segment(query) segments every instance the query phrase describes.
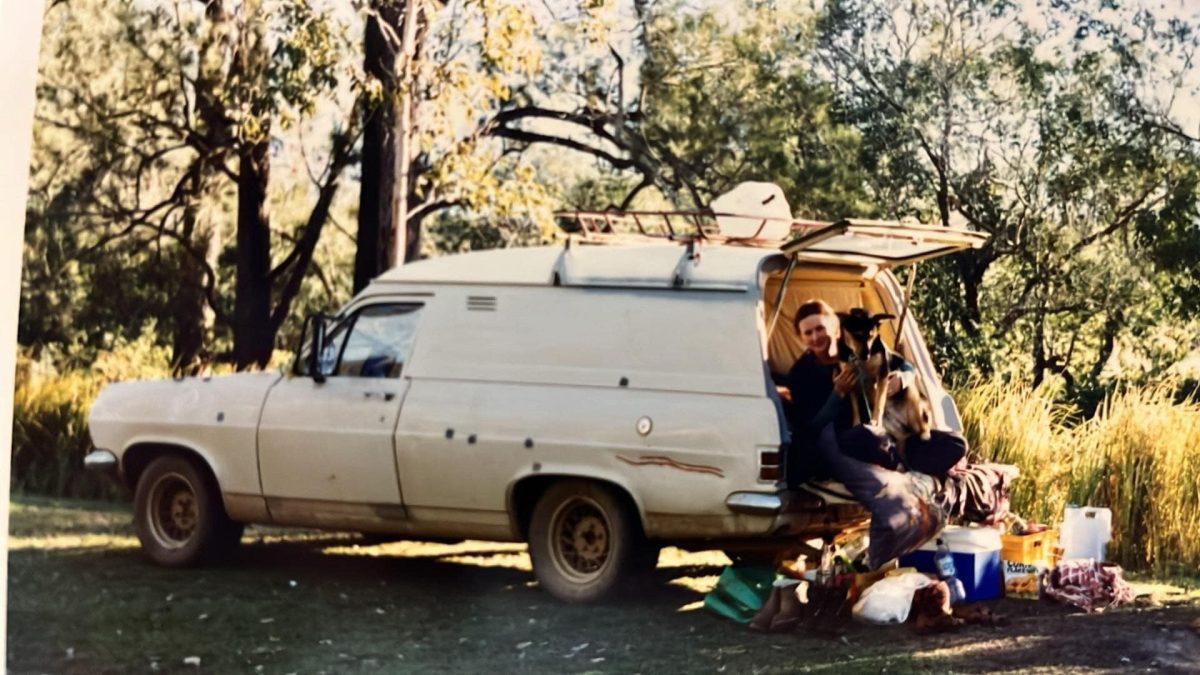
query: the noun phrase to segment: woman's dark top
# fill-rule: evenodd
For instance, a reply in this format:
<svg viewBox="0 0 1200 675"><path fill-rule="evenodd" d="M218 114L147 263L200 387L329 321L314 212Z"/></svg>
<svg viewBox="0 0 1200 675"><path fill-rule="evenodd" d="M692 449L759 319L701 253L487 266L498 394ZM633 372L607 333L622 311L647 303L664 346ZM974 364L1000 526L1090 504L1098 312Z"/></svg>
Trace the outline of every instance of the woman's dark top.
<svg viewBox="0 0 1200 675"><path fill-rule="evenodd" d="M837 430L849 428L853 423L852 408L848 399L837 395L833 387L833 379L838 367L836 363L828 365L821 363L812 352L805 352L796 362L787 376L786 385L792 397L791 424L793 434L812 441L827 423L834 422Z"/></svg>
<svg viewBox="0 0 1200 675"><path fill-rule="evenodd" d="M827 465L813 449L822 428L833 421L838 430L850 427L853 422L852 408L847 399L838 396L833 387L833 377L837 369L837 364L828 365L820 363L812 352L806 352L796 362L786 377L786 385L791 395L791 403L789 420L792 433L791 443L786 461L786 477L789 488L794 488L805 481L824 478L829 475Z"/></svg>
<svg viewBox="0 0 1200 675"><path fill-rule="evenodd" d="M792 440L786 463L788 485L793 487L805 481L830 477L829 469L817 453L812 450L822 429L832 422L836 431L843 431L854 426L853 408L848 395L842 398L833 388L833 378L838 368L838 363L826 365L820 362L812 352L806 352L796 362L785 379L792 398L789 421L792 433ZM912 371L911 365L897 354L891 354L890 365L891 370Z"/></svg>

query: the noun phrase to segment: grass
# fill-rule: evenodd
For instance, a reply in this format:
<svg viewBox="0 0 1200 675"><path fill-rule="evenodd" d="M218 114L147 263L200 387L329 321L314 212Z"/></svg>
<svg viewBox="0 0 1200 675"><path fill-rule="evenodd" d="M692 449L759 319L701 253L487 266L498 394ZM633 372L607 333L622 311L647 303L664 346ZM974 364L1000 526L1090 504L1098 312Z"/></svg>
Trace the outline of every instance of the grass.
<svg viewBox="0 0 1200 675"><path fill-rule="evenodd" d="M1069 672L1194 664L1200 657L1200 639L1189 626L1200 618L1200 595L1160 584L1135 608L1086 617L1056 605L1016 600L998 601L993 608L1012 617L1012 625L998 629L974 627L952 635L919 637L907 627L849 626L842 638L756 634L701 609L700 602L727 561L721 553L666 550L656 571L657 583L646 592L605 605L577 606L558 603L536 587L523 546L469 541L454 545L407 542L364 547L354 536L253 527L234 561L210 568L171 570L150 565L136 548L126 505L20 498L11 502L8 668L10 673L250 673L463 672L613 673L972 672Z"/></svg>
<svg viewBox="0 0 1200 675"><path fill-rule="evenodd" d="M1133 387L1110 396L1090 420L1073 420L1069 409L1053 402L1050 393L992 381L974 384L957 395L967 435L975 451L985 459L1019 465L1023 474L1014 487L1012 509L1032 520L1059 523L1067 503L1110 508L1113 514L1113 537L1108 556L1130 569L1148 570L1158 575L1195 574L1200 568L1200 403L1176 403L1170 386Z"/></svg>

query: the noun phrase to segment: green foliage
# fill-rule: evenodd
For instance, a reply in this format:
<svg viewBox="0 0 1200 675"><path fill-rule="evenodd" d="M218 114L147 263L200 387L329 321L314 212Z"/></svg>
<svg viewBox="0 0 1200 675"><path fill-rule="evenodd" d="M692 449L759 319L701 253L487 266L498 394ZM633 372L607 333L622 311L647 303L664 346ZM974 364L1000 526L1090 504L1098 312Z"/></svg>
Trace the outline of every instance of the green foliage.
<svg viewBox="0 0 1200 675"><path fill-rule="evenodd" d="M743 2L732 8L691 13L675 2L656 6L644 20L648 48L641 71L642 133L660 160L660 185L677 203L702 206L744 180L765 180L780 184L798 216L835 218L848 215L869 216L876 212L864 188L867 178L856 161L861 134L853 127L839 121L833 89L804 60L812 44L813 15L792 3ZM727 20L736 10L737 22Z"/></svg>
<svg viewBox="0 0 1200 675"><path fill-rule="evenodd" d="M275 173L291 180L282 190L272 186L268 209L284 216L273 221L276 292L296 269L298 243L309 215L293 213L316 200L312 184L335 179L345 162L324 174L309 162L328 161L329 150L304 141L319 105L329 118L332 99L347 94L340 84L348 51L344 26L334 18L328 4L270 0L220 5L184 0L170 6L126 0L115 3L81 0L49 8L42 48L26 236L19 341L39 353L44 348L65 356L67 367L85 365L120 339L135 339L144 325L155 320L157 344L169 345L180 365L229 351L239 256L247 253L236 246L238 153L243 146L267 139L276 144ZM317 261L328 264L331 251L318 247ZM287 304L291 298L279 292L277 302ZM343 133L334 121L333 134Z"/></svg>
<svg viewBox="0 0 1200 675"><path fill-rule="evenodd" d="M879 210L891 216L911 215L946 226L970 226L992 235L983 249L923 267L916 301L939 353L958 376L1019 368L1029 374L1033 387L1056 375L1064 381L1063 397L1093 408L1118 380L1151 382L1198 343L1164 338L1180 328L1195 333L1190 314L1179 311L1195 302L1195 257L1185 257L1196 241L1198 145L1164 121L1157 91L1182 87L1169 68L1197 48L1195 35L1172 24L1165 30L1155 29L1152 13L1140 13L1123 23L1098 18L1089 2L1062 2L1020 14L1012 3L985 1L917 3L840 0L824 4L818 23L817 58L840 81L839 104L862 133L861 155Z"/></svg>

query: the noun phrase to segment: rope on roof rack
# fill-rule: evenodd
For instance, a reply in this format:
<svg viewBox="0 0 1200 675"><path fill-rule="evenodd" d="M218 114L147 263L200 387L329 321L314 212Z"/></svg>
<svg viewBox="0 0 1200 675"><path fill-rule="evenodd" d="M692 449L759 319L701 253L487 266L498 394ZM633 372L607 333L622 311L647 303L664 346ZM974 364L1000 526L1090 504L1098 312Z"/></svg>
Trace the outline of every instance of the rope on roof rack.
<svg viewBox="0 0 1200 675"><path fill-rule="evenodd" d="M778 244L777 240L769 240L759 237L768 223L787 223L790 232L805 231L828 226L828 222L747 215L732 213L717 213L707 209L700 210L648 211L603 211L561 210L554 213L559 227L569 235L576 234L586 241L602 242L617 237L639 236L674 241L704 240L717 243ZM735 236L721 232L719 218L734 218L759 223L750 236Z"/></svg>

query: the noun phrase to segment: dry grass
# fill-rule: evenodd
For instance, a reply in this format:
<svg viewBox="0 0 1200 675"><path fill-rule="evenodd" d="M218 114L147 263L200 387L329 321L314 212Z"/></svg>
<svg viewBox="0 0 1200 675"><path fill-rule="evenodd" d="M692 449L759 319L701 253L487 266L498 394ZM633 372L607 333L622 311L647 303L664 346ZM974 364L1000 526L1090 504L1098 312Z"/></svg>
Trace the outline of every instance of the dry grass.
<svg viewBox="0 0 1200 675"><path fill-rule="evenodd" d="M104 380L99 376L81 371L73 371L50 377L19 377L15 388L13 405L12 488L17 491L59 496L101 497L110 495L111 491L105 482L84 472L82 461L90 446L87 430L87 411Z"/></svg>
<svg viewBox="0 0 1200 675"><path fill-rule="evenodd" d="M1030 519L1057 524L1067 503L1105 507L1113 511L1113 539L1109 546L1109 556L1129 568L1168 574L1193 571L1200 567L1200 433L1200 403L1175 403L1172 386L1164 385L1125 389L1109 397L1090 420L1076 420L1069 409L1053 401L1050 393L997 381L977 383L957 394L967 436L982 459L1014 464L1022 469L1022 477L1014 489L1013 509Z"/></svg>

